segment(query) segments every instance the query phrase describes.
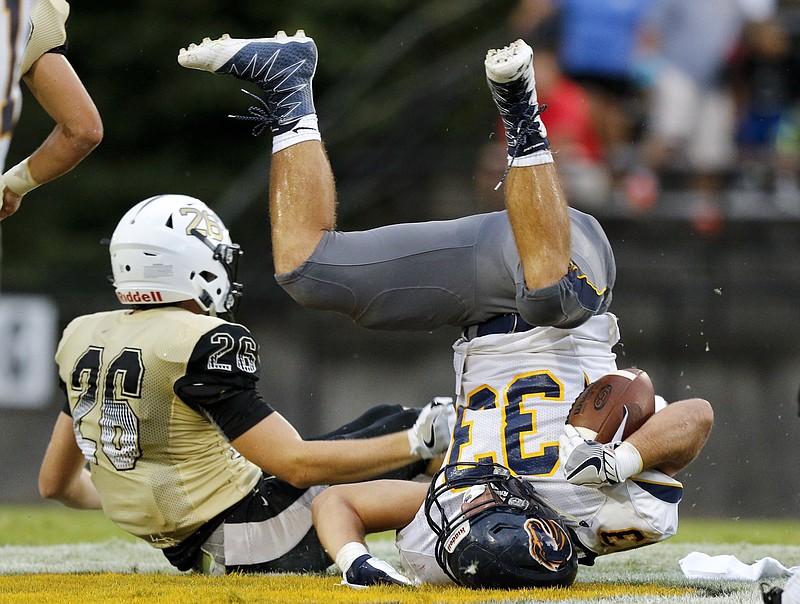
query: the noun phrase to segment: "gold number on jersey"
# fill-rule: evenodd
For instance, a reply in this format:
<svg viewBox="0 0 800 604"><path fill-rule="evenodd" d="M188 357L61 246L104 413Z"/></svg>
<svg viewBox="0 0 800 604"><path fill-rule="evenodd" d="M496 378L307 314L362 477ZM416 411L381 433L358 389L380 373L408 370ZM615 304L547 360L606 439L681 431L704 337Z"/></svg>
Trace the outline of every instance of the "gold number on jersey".
<svg viewBox="0 0 800 604"><path fill-rule="evenodd" d="M105 350L100 347L89 347L77 360L71 375L70 388L79 392L77 404L73 410L73 419L78 443L86 459L92 463L97 463L97 442L87 437L85 433L95 434L99 431L102 452L115 468L121 471L133 469L141 453L139 442L139 421L128 401L140 397L144 372L141 350L125 348L105 366L103 359ZM95 422L99 430L87 425L88 421ZM101 383L103 388L102 397L97 397Z"/></svg>
<svg viewBox="0 0 800 604"><path fill-rule="evenodd" d="M192 207L184 207L179 210L182 216L192 216L190 223L186 228L186 234L190 236L195 229L201 234L211 239L218 241L223 241L223 230L215 215L203 210L199 210Z"/></svg>
<svg viewBox="0 0 800 604"><path fill-rule="evenodd" d="M634 528L611 531L604 530L598 532L599 539L606 545L611 546L618 546L625 543L629 544L626 549L648 541L648 540L641 530Z"/></svg>

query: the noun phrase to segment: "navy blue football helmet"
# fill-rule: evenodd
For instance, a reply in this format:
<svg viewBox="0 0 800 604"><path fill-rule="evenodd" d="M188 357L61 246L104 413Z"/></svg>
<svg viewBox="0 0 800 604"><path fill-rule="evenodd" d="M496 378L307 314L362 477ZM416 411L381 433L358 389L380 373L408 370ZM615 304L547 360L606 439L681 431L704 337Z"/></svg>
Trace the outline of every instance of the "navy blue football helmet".
<svg viewBox="0 0 800 604"><path fill-rule="evenodd" d="M473 588L513 588L567 586L572 585L577 573L578 557L566 520L539 496L532 484L512 475L509 469L497 463L485 462L461 462L444 466L433 478L425 503L425 512L429 524L437 536L435 553L438 564L456 584ZM454 513L452 501L451 491L463 491L456 500L462 502Z"/></svg>

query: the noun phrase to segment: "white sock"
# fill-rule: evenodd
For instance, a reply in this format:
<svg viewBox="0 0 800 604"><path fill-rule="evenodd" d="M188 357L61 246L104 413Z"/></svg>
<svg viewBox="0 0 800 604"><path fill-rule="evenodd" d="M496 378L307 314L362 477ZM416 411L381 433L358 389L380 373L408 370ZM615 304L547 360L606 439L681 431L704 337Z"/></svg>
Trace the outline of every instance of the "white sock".
<svg viewBox="0 0 800 604"><path fill-rule="evenodd" d="M365 554L369 554L369 552L365 545L359 542L351 542L344 545L335 556L335 561L337 565L343 573L347 572L354 561L361 556Z"/></svg>
<svg viewBox="0 0 800 604"><path fill-rule="evenodd" d="M544 150L538 151L526 156L518 157L513 160L512 167L520 167L540 165L554 162L551 151L547 149Z"/></svg>
<svg viewBox="0 0 800 604"><path fill-rule="evenodd" d="M284 133L273 137L272 146L272 153L276 153L281 150L298 143L310 140L321 140L321 135L318 128L318 119L316 114L311 114L302 117L293 127L290 131Z"/></svg>
<svg viewBox="0 0 800 604"><path fill-rule="evenodd" d="M637 449L632 445L626 442L622 442L614 451L616 458L617 476L620 482L643 471L643 464L641 456Z"/></svg>

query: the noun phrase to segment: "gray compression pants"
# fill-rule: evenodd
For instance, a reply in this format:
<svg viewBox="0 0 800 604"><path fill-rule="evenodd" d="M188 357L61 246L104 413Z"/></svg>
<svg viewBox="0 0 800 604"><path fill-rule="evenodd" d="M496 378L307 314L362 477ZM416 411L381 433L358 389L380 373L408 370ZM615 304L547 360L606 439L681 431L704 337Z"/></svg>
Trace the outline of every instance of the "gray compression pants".
<svg viewBox="0 0 800 604"><path fill-rule="evenodd" d="M570 207L571 233L571 263L564 277L554 285L532 291L525 286L523 272L506 211L482 214L451 220L392 225L359 232L327 232L308 260L292 272L276 275L277 282L301 305L309 308L334 311L346 315L364 327L389 330L430 330L444 326L468 327L502 314L517 313L531 325L571 328L608 309L616 273L613 252L600 224L591 216Z"/></svg>

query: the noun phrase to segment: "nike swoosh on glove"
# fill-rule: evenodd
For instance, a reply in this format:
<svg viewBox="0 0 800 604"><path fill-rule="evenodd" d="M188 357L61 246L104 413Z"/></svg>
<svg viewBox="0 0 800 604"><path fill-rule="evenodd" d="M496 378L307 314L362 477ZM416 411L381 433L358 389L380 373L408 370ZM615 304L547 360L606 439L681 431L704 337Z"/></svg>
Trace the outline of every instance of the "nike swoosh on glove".
<svg viewBox="0 0 800 604"><path fill-rule="evenodd" d="M559 437L560 451L560 458L568 483L596 488L619 483L616 465L615 444L604 444L589 440L585 440L572 425L566 423L564 434Z"/></svg>
<svg viewBox="0 0 800 604"><path fill-rule="evenodd" d="M455 421L455 409L452 397L436 397L422 409L414 425L407 432L411 455L418 456L423 459L431 459L443 453L448 448Z"/></svg>

